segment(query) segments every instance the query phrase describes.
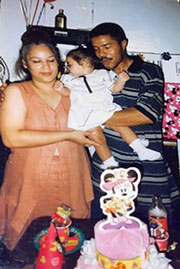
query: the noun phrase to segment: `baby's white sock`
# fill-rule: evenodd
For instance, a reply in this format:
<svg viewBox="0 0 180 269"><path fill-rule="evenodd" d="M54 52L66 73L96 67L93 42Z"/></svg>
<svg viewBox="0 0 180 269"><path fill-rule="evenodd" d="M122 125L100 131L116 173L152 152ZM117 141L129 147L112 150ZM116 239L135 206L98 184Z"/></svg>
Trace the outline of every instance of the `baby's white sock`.
<svg viewBox="0 0 180 269"><path fill-rule="evenodd" d="M102 165L101 163L100 166L102 169L106 169L112 167L118 167L119 165L117 161L115 160L113 156L111 156L111 157L104 161Z"/></svg>
<svg viewBox="0 0 180 269"><path fill-rule="evenodd" d="M138 156L141 161L146 160L154 161L155 160L159 159L161 156L162 155L158 152L147 148L142 144L140 139L136 139L130 144L128 145L136 152Z"/></svg>
<svg viewBox="0 0 180 269"><path fill-rule="evenodd" d="M93 146L89 146L88 148L91 158L95 152L95 147Z"/></svg>
<svg viewBox="0 0 180 269"><path fill-rule="evenodd" d="M149 145L149 140L144 138L139 138L141 143L145 146L143 147L148 147Z"/></svg>

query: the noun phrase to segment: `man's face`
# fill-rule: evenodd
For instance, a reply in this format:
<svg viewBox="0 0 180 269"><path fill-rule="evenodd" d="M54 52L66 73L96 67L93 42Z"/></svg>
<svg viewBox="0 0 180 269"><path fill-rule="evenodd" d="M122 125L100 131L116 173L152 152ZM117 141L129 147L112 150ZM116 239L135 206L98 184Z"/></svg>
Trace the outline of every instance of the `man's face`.
<svg viewBox="0 0 180 269"><path fill-rule="evenodd" d="M91 40L92 45L94 49L96 55L101 61L105 68L110 69L108 70L112 69L115 70L123 61L125 53L126 46L127 44L126 40L123 40L120 45L117 40L112 39L110 35L99 35L101 36L93 37Z"/></svg>

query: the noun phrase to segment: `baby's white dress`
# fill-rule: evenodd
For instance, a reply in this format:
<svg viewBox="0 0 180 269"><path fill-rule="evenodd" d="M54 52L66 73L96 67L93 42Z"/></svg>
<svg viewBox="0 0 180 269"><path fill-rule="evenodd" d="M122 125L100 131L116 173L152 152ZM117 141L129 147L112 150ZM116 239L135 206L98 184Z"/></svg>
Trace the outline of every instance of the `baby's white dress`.
<svg viewBox="0 0 180 269"><path fill-rule="evenodd" d="M112 86L115 81L116 73L102 69L98 70L96 69L91 73L86 75L86 79L89 86L92 92L90 92L84 81L84 77L75 77L70 74L64 74L61 79L61 80L65 86L71 89L70 99L71 101L71 105L69 113L68 123L68 127L76 130L80 130L85 131L90 129L94 127L100 126L104 123L113 115L115 111L121 110L120 106L113 102L113 97L111 91Z"/></svg>

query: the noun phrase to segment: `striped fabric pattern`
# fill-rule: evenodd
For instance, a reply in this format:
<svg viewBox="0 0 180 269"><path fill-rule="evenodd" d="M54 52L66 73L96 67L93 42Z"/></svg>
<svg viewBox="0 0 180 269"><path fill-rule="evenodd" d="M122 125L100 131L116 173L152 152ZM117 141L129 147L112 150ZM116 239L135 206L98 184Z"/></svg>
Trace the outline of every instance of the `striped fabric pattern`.
<svg viewBox="0 0 180 269"><path fill-rule="evenodd" d="M163 104L164 87L163 74L159 66L142 61L138 56L132 56L133 62L128 71L130 78L122 92L114 95L114 101L123 107L123 109L129 107L134 107L152 120L154 124L149 124L131 127L139 137L145 138L149 140L149 144L148 148L158 151L163 155L162 138L162 126ZM171 223L173 219L173 214L177 206L180 206L180 196L174 179L170 169L164 157L155 161L140 161L136 153L125 143L117 132L105 128L104 131L108 145L115 159L119 162L120 166L125 168L133 166L139 168L142 175L142 179L139 187L139 191L136 203L136 210L135 214L143 220L147 220L148 208L152 200L152 196L157 194L161 196L162 200L168 211L169 223ZM99 189L100 175L102 171L99 166L101 162L96 153L95 153L92 159L92 175L95 194L97 198L104 193ZM92 207L92 218L93 216L93 209L95 212L98 205L97 200Z"/></svg>

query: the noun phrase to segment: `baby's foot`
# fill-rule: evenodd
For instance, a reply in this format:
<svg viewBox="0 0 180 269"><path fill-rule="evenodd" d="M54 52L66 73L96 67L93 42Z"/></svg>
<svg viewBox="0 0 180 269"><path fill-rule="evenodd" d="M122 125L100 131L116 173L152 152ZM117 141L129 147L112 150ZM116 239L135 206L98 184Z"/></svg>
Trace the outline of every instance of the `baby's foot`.
<svg viewBox="0 0 180 269"><path fill-rule="evenodd" d="M145 148L142 150L137 152L137 154L139 158L141 161L146 160L152 161L157 160L161 157L161 154L159 152L146 148Z"/></svg>
<svg viewBox="0 0 180 269"><path fill-rule="evenodd" d="M103 170L105 170L109 168L110 169L117 167L119 167L119 163L114 160L110 160L112 161L106 163L106 161L98 166Z"/></svg>
<svg viewBox="0 0 180 269"><path fill-rule="evenodd" d="M98 166L103 170L107 169L107 168L103 163Z"/></svg>

